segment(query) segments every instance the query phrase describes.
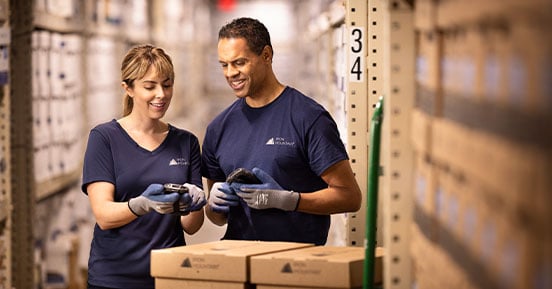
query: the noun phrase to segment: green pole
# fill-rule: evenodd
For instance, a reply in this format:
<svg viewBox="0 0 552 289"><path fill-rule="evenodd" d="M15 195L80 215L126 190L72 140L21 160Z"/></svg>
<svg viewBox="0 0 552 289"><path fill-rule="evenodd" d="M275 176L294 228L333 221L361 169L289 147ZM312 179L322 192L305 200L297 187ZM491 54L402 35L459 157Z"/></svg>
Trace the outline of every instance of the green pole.
<svg viewBox="0 0 552 289"><path fill-rule="evenodd" d="M369 289L374 288L374 274L375 260L377 215L378 195L379 162L380 150L381 128L383 117L383 97L380 97L377 103L371 120L370 129L369 159L367 193L367 202L366 225L365 253L363 281L363 289Z"/></svg>

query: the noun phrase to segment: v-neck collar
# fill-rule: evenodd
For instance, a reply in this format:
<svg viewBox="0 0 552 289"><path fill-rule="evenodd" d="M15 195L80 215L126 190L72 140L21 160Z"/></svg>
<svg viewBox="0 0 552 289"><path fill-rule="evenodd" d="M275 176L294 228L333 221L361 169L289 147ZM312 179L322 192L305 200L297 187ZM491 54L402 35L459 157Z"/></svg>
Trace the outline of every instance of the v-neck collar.
<svg viewBox="0 0 552 289"><path fill-rule="evenodd" d="M132 143L137 149L145 153L151 154L155 154L160 151L164 148L167 142L169 137L173 130L173 128L169 123L168 126L168 131L165 137L161 143L155 149L151 150L149 150L139 145L122 126L117 120L113 119L117 127L122 133L128 141Z"/></svg>

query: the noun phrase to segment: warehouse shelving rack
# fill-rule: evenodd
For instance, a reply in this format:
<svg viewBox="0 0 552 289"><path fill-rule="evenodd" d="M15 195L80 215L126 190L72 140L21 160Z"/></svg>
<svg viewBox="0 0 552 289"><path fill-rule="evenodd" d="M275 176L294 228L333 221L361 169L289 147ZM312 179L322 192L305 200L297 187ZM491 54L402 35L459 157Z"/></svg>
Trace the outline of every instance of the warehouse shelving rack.
<svg viewBox="0 0 552 289"><path fill-rule="evenodd" d="M122 5L123 2L72 0L72 16L65 17L51 14L53 7L42 7L57 4L53 2L25 0L6 0L11 6L9 24L11 33L10 64L9 79L18 79L10 86L5 86L0 109L1 126L2 164L0 206L0 258L0 288L38 288L43 278L42 252L36 249L37 234L47 233L36 222L37 210L42 209L41 202L47 199L61 197L67 189L78 185L81 173L81 165L41 181L36 181L35 154L33 143L33 79L36 75L33 69L33 34L39 31L58 34L77 36L82 42L77 54L78 60L85 66L88 60L90 43L97 39L110 43L109 51L100 51L104 53L112 53L117 60L121 59L125 51L133 44L159 42L159 39L152 39L153 13L160 13L164 11L161 1L128 2L128 5L144 5L136 9L145 8L147 27L127 26L121 25L122 19L112 19L108 21L96 14L108 10L106 5ZM87 102L92 91L88 81L92 73L82 68L81 98L82 110L77 113L83 125L81 139L85 139L91 125L95 125L88 114L96 106ZM101 83L100 91L109 91L107 95L114 95L112 107L118 107L121 102L118 97L119 81L116 77L106 83ZM181 45L178 38L174 43L162 43L169 53L187 55L186 51L191 50L189 44ZM193 0L189 0L181 6L189 8L192 3L195 9L204 8L205 3ZM182 61L175 64L175 70L182 71ZM199 81L192 92L200 91ZM201 50L194 46L194 53L201 54ZM115 75L118 75L118 68L114 65ZM121 18L125 14L116 14ZM118 6L110 8L122 9ZM201 93L194 93L199 97Z"/></svg>
<svg viewBox="0 0 552 289"><path fill-rule="evenodd" d="M9 146L11 150L9 164L11 176L10 182L12 195L11 202L12 207L10 233L10 247L11 257L8 265L11 269L11 286L15 288L36 288L38 280L38 273L35 264L34 232L33 228L36 204L40 200L48 197L52 194L77 182L80 172L76 169L40 183L35 182L34 165L32 87L33 78L32 55L32 34L35 29L45 29L65 33L80 33L84 27L80 17L65 18L43 13L36 13L33 1L26 1L10 0L11 49L10 54L10 79L18 80L11 83L11 88L8 95L10 112L9 117L10 131Z"/></svg>
<svg viewBox="0 0 552 289"><path fill-rule="evenodd" d="M346 60L345 76L347 77L344 91L346 95L344 110L347 122L346 131L346 142L352 168L366 201L369 148L368 140L370 136L368 129L375 105L381 97L392 99L384 114L390 115L385 125L383 134L384 148L382 157L380 194L377 224L377 238L378 245L394 252L385 256L384 282L393 288L406 288L410 286L409 227L412 221L411 196L412 152L409 145L410 129L409 120L414 94L414 81L413 22L413 6L411 1L360 1L350 0L344 2L345 15L343 37L346 44L344 51ZM357 212L347 214L346 244L353 246L365 246L366 205L363 201L361 209ZM313 22L311 34L318 35L326 35L328 30L336 29L337 25L320 25L320 18ZM335 2L330 5L330 10L338 6ZM326 15L335 15L334 11L328 11Z"/></svg>
<svg viewBox="0 0 552 289"><path fill-rule="evenodd" d="M382 134L379 201L377 245L384 247L384 288L410 288L412 271L409 252L410 228L412 221L412 177L413 153L410 143L410 116L414 100L414 52L413 1L376 0L362 1L348 0L346 4L346 25L349 32L347 99L346 113L347 117L347 143L353 169L363 193L363 199L366 200L368 164L368 145L370 121L376 104L381 96L385 101ZM363 204L360 211L348 216L348 245L365 245L366 204ZM362 59L358 61L358 49L362 45Z"/></svg>
<svg viewBox="0 0 552 289"><path fill-rule="evenodd" d="M417 93L413 126L419 133L412 136L415 143L417 180L413 245L413 262L416 269L416 283L419 288L459 287L469 283L470 288L551 288L552 245L550 230L550 212L544 204L549 204L552 181L542 173L550 171L552 131L548 125L551 121L550 96L551 39L545 31L549 25L551 9L549 1L530 0L484 1L441 1L419 0L416 4L416 27L419 69L417 73ZM477 4L478 9L464 9Z"/></svg>
<svg viewBox="0 0 552 289"><path fill-rule="evenodd" d="M17 114L12 114L12 127L16 129L14 139L19 141L12 144L22 148L19 158L15 153L14 157L21 161L25 158L31 158L31 163L20 162L22 172L32 180L33 172L32 160L33 156L29 151L33 152L32 113L32 88L29 84L33 82L33 71L31 55L26 53L18 53L18 51L32 51L31 42L32 32L36 29L42 29L64 33L82 33L84 26L82 14L71 18L65 18L49 14L42 11L35 11L31 1L15 1L12 5L12 16L13 30L12 34L13 44L13 50L11 62L11 72L18 81L12 85L10 95L12 99L12 106L14 110L19 110ZM34 185L28 192L33 192L37 201L43 199L78 180L80 170L75 170ZM32 146L27 152L28 146Z"/></svg>

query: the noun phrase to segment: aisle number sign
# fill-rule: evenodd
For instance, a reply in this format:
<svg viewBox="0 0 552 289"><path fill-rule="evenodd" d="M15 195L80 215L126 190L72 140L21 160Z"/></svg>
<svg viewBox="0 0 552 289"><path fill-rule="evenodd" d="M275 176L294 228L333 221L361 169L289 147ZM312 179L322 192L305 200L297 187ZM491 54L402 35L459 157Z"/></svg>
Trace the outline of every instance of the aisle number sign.
<svg viewBox="0 0 552 289"><path fill-rule="evenodd" d="M349 78L349 82L364 82L364 76L366 71L365 66L365 54L364 52L365 48L364 31L364 27L351 27L349 37L349 63L348 68Z"/></svg>

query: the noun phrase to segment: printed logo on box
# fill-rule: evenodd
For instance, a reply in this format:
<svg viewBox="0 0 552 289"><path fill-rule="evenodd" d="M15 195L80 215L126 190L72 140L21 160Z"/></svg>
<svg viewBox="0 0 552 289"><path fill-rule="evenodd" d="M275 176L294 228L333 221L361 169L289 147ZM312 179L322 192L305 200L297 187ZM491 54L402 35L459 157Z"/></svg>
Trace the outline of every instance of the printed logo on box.
<svg viewBox="0 0 552 289"><path fill-rule="evenodd" d="M220 264L216 264L202 263L200 262L204 262L204 258L200 258L194 259L193 259L188 258L184 259L180 266L184 268L206 269L216 270L220 268Z"/></svg>
<svg viewBox="0 0 552 289"><path fill-rule="evenodd" d="M312 268L308 268L308 264L297 262L292 263L294 264L288 263L284 264L284 265L281 270L281 273L289 273L293 274L293 273L297 274L306 275L318 275L322 274L320 269Z"/></svg>
<svg viewBox="0 0 552 289"><path fill-rule="evenodd" d="M191 263L189 259L190 258L187 258L182 262L181 267L190 268L192 267Z"/></svg>
<svg viewBox="0 0 552 289"><path fill-rule="evenodd" d="M293 273L293 271L291 267L290 263L286 263L283 267L281 271L283 273Z"/></svg>

